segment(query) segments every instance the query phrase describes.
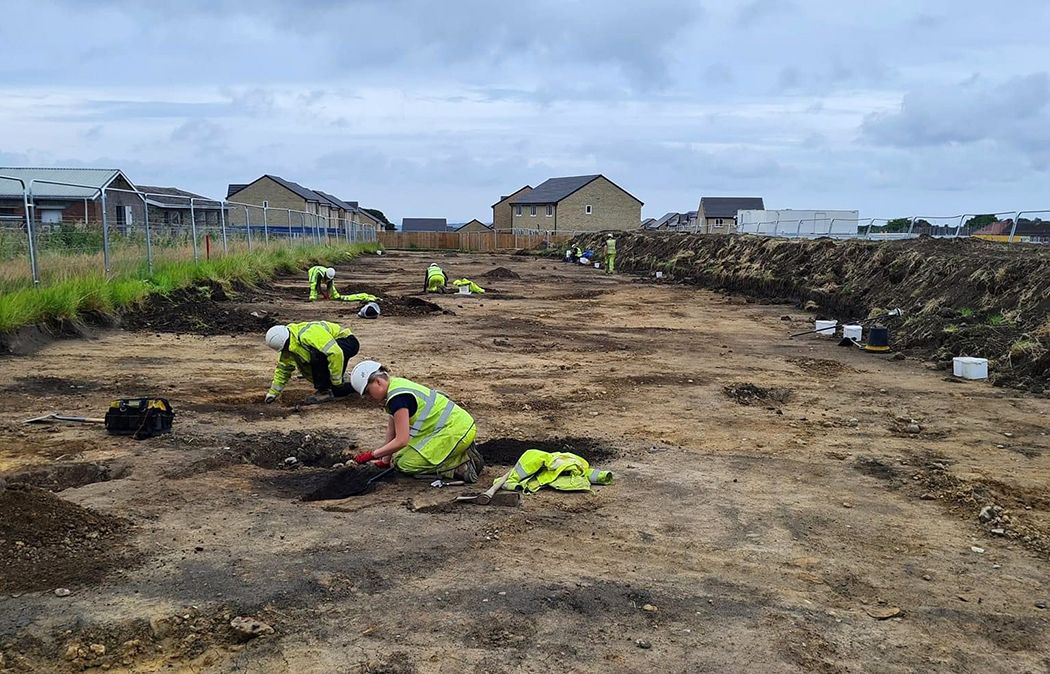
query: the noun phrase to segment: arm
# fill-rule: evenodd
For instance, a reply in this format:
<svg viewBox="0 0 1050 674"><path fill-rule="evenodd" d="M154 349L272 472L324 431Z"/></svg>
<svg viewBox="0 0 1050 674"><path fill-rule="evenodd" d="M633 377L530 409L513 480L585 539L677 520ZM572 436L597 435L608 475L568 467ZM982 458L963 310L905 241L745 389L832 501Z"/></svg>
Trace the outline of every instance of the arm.
<svg viewBox="0 0 1050 674"><path fill-rule="evenodd" d="M270 388L267 395L275 398L280 395L295 370L295 366L290 358L286 359L283 354L278 359Z"/></svg>
<svg viewBox="0 0 1050 674"><path fill-rule="evenodd" d="M397 410L388 423L388 427L387 431L388 439L386 443L378 449L372 452L374 458L383 458L394 454L408 445L409 439L409 413L407 409L402 408Z"/></svg>
<svg viewBox="0 0 1050 674"><path fill-rule="evenodd" d="M338 300L342 298L338 291L335 284L334 280L330 280L328 288L329 287L331 295L331 299Z"/></svg>

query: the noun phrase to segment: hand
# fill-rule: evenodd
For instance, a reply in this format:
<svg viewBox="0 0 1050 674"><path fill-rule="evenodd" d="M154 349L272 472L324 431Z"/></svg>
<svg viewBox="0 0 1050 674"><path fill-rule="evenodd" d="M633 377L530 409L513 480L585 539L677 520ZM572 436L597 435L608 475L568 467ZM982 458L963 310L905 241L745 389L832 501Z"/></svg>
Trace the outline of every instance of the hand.
<svg viewBox="0 0 1050 674"><path fill-rule="evenodd" d="M365 451L353 457L354 461L359 464L363 464L368 462L372 460L374 456L373 452L369 451Z"/></svg>
<svg viewBox="0 0 1050 674"><path fill-rule="evenodd" d="M277 396L269 393L265 396L264 403L269 404L274 402L277 398Z"/></svg>

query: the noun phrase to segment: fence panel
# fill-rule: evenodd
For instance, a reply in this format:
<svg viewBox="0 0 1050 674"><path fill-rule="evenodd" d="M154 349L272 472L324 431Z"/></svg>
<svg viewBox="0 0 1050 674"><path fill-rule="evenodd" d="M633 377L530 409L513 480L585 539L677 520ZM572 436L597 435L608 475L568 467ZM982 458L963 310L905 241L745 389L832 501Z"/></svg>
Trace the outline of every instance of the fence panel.
<svg viewBox="0 0 1050 674"><path fill-rule="evenodd" d="M569 233L555 233L533 230L521 231L471 232L400 232L384 231L378 232L378 242L386 248L409 250L415 249L426 250L457 250L475 252L488 252L543 248L560 245L571 239L573 235Z"/></svg>

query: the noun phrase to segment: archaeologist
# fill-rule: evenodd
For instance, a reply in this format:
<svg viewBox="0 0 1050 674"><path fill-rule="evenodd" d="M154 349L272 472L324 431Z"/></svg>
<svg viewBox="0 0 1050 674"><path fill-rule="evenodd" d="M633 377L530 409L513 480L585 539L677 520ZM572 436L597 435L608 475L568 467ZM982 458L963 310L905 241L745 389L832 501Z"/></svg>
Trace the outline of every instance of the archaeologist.
<svg viewBox="0 0 1050 674"><path fill-rule="evenodd" d="M441 392L403 378L391 375L388 369L376 361L366 360L356 364L350 375L350 384L358 394L382 403L390 417L387 424L385 443L377 449L357 454L353 460L359 464L378 459L382 463L392 462L399 471L414 476L447 479L460 479L469 483L476 482L485 463L475 446L476 426L472 416Z"/></svg>
<svg viewBox="0 0 1050 674"><path fill-rule="evenodd" d="M616 241L612 234L609 234L605 243L605 270L606 274L610 274L615 273Z"/></svg>
<svg viewBox="0 0 1050 674"><path fill-rule="evenodd" d="M297 370L314 386L316 392L305 400L306 404L322 403L349 394L352 389L344 380L345 370L350 359L361 349L358 339L352 335L351 330L329 321L313 321L272 326L266 333L265 341L268 346L280 353L274 373L271 386L265 397L264 403L272 403L279 397L293 373Z"/></svg>
<svg viewBox="0 0 1050 674"><path fill-rule="evenodd" d="M434 293L439 293L444 291L447 282L446 277L443 271L436 263L431 263L427 269L424 290L425 292Z"/></svg>
<svg viewBox="0 0 1050 674"><path fill-rule="evenodd" d="M326 299L340 300L341 297L334 284L335 271L334 268L317 265L312 267L308 271L308 276L310 288L309 301L317 301L319 292Z"/></svg>

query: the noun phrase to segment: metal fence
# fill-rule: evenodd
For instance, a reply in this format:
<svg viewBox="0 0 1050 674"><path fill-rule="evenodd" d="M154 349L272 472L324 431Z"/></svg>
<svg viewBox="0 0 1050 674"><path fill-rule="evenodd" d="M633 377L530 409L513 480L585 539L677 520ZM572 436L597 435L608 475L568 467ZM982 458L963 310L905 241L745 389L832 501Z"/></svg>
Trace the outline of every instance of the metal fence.
<svg viewBox="0 0 1050 674"><path fill-rule="evenodd" d="M575 232L559 232L532 230L497 230L486 232L402 232L388 231L380 232L378 240L386 249L453 250L485 252L546 248L563 244L574 236Z"/></svg>
<svg viewBox="0 0 1050 674"><path fill-rule="evenodd" d="M151 275L159 260L197 262L238 253L291 245L378 242L377 227L355 221L352 213L317 213L205 198L113 188L99 189L91 186L53 181L23 179L0 175L0 180L15 181L22 187L18 206L0 209L0 290L41 284L94 271L113 277L126 274ZM56 198L33 196L54 191L54 187L72 188L85 196Z"/></svg>

